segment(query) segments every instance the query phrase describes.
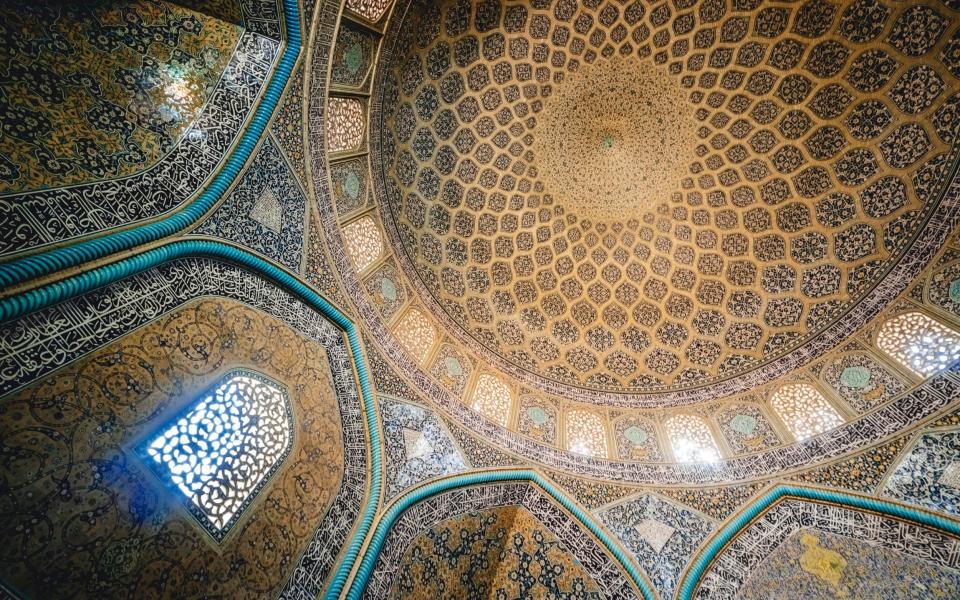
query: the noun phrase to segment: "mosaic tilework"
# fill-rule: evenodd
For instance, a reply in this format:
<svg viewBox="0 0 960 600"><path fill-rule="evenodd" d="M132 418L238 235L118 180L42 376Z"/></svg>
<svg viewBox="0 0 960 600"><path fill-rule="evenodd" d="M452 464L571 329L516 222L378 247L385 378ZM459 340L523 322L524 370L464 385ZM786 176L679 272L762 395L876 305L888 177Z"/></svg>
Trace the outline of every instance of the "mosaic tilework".
<svg viewBox="0 0 960 600"><path fill-rule="evenodd" d="M782 444L781 440L766 417L757 405L749 403L739 403L724 406L714 416L727 442L735 453L742 454L763 450Z"/></svg>
<svg viewBox="0 0 960 600"><path fill-rule="evenodd" d="M122 4L99 1L80 4L47 4L7 5L2 11L8 51L2 90L6 99L5 118L10 127L0 139L0 193L20 193L131 175L155 165L180 142L212 93L242 33L241 27L165 2L154 3L143 1Z"/></svg>
<svg viewBox="0 0 960 600"><path fill-rule="evenodd" d="M333 374L338 369L335 331L313 340L276 318L239 302L220 298L193 300L188 286L179 306L170 302L156 319L137 329L107 313L100 323L116 323L117 329L100 329L105 346L5 397L1 416L5 446L20 457L5 464L5 479L10 485L3 494L4 539L19 550L6 561L4 576L31 597L119 597L172 594L198 597L216 590L225 596L251 595L274 596L311 541L308 533L323 522L346 472L345 436L337 409L338 392L350 373ZM288 392L293 441L276 458L283 461L259 497L272 500L248 505L227 538L214 529L219 545L179 507L184 497L155 477L135 448L137 438L169 423L206 394L210 385L236 364L249 367L280 383ZM90 309L82 300L67 307L75 317L87 316ZM32 443L38 427L47 431L46 443ZM30 523L44 522L48 536L40 533ZM281 403L278 418L287 423L287 411ZM276 536L277 530L288 530L302 535ZM139 299L154 303L163 297L147 295ZM108 291L99 300L120 300ZM60 418L46 410L58 404ZM173 534L175 542L155 543ZM325 541L319 547L332 551Z"/></svg>
<svg viewBox="0 0 960 600"><path fill-rule="evenodd" d="M960 594L960 572L934 564L920 557L908 557L895 549L880 547L841 535L827 533L811 529L801 529L778 546L755 570L745 583L738 596L746 600L799 598L831 600L838 598L938 599L957 598Z"/></svg>
<svg viewBox="0 0 960 600"><path fill-rule="evenodd" d="M761 2L731 7L714 2L702 10L604 6L572 1L558 9L493 1L474 11L459 2L415 2L389 30L371 114L373 173L386 229L417 294L451 336L523 383L561 395L625 405L629 393L650 404L690 402L746 389L783 373L830 349L895 298L931 258L948 231L938 225L923 231L925 253L906 251L927 215L940 210L950 225L957 221L955 199L938 207L947 166L956 158L952 120L934 114L954 115L956 102L937 81L953 81L938 58L937 39L923 45L921 55L874 48L871 41L834 36L841 20L798 5L765 12ZM675 112L694 114L696 154L651 210L632 210L614 220L584 218L578 192L612 183L588 181L559 186L545 167L539 139L558 109L570 144L585 138L595 103L567 103L564 96L582 75L624 61L664 70L685 98ZM631 121L610 109L609 131L591 131L581 164L592 165L591 156L611 156L635 126L666 124L683 115L635 115ZM597 78L627 106L637 94L610 74ZM902 7L849 18L895 23L910 11ZM932 84L923 107L913 104L907 89L916 82ZM809 43L793 39L789 23L819 39ZM938 16L945 28L958 18L948 11ZM881 162L906 172L881 174ZM697 394L667 393L695 387ZM572 179L581 165L567 164Z"/></svg>
<svg viewBox="0 0 960 600"><path fill-rule="evenodd" d="M831 361L822 372L822 379L835 390L837 394L859 412L865 412L892 398L906 389L906 385L897 376L874 359L864 354L855 353L844 355Z"/></svg>
<svg viewBox="0 0 960 600"><path fill-rule="evenodd" d="M298 178L303 187L307 184L304 152L303 125L303 116L304 70L302 62L292 73L283 99L276 110L273 121L270 128L270 132L275 138Z"/></svg>
<svg viewBox="0 0 960 600"><path fill-rule="evenodd" d="M469 468L438 418L430 411L420 407L383 398L381 402L381 414L385 449L387 485L386 497L391 498L408 488L427 479L463 471Z"/></svg>
<svg viewBox="0 0 960 600"><path fill-rule="evenodd" d="M760 592L774 595L761 597L792 598L791 591L810 588L815 594L810 598L875 597L871 592L860 596L856 590L868 590L877 583L875 578L836 577L835 570L842 564L835 556L815 553L820 542L829 550L836 535L848 539L847 546L867 546L890 557L889 551L896 551L903 561L923 564L924 568L940 575L932 580L921 576L920 581L946 585L945 576L954 580L960 563L960 542L939 532L878 515L840 506L821 504L791 498L780 501L738 534L707 568L694 597L698 599L741 597L741 590L751 585L752 578L758 578L757 588L748 590L751 595ZM800 577L795 565L790 571L781 572L787 581L803 587L774 589L775 582L768 582L779 567L770 566L772 572L764 573L768 558L796 534L801 541L804 533L817 537L818 544L809 539L806 547L813 552L799 563L808 568L816 579L794 580L794 576ZM927 595L928 590L904 587L917 580L883 577L886 587L883 597L912 598L939 597ZM849 575L855 576L865 571L853 562L856 558L847 555ZM845 586L853 586L848 597L837 592L837 588L841 583ZM820 587L825 584L832 586L832 595L819 595ZM902 561L896 571L901 574L904 570ZM906 572L917 572L915 566ZM789 545L784 554L791 553Z"/></svg>
<svg viewBox="0 0 960 600"><path fill-rule="evenodd" d="M380 311L383 320L390 320L405 303L408 297L408 291L403 279L397 270L391 259L384 263L366 278L366 290L371 300Z"/></svg>
<svg viewBox="0 0 960 600"><path fill-rule="evenodd" d="M453 345L448 343L443 343L433 360L431 372L443 386L456 396L462 395L474 367L473 362L468 358Z"/></svg>
<svg viewBox="0 0 960 600"><path fill-rule="evenodd" d="M960 427L960 410L954 410L944 415L929 423L928 428L937 428Z"/></svg>
<svg viewBox="0 0 960 600"><path fill-rule="evenodd" d="M620 459L660 461L664 458L660 448L657 432L654 425L647 420L635 417L626 417L616 421L614 425L615 441Z"/></svg>
<svg viewBox="0 0 960 600"><path fill-rule="evenodd" d="M557 439L557 420L558 416L556 403L538 396L528 394L519 398L518 432L548 443L555 443Z"/></svg>
<svg viewBox="0 0 960 600"><path fill-rule="evenodd" d="M960 262L954 262L943 267L931 275L927 294L931 303L960 317ZM945 258L958 258L958 252L950 250Z"/></svg>
<svg viewBox="0 0 960 600"><path fill-rule="evenodd" d="M240 4L239 0L182 0L177 3L192 10L206 14L228 22L242 25L244 22L243 10Z"/></svg>
<svg viewBox="0 0 960 600"><path fill-rule="evenodd" d="M586 508L592 510L619 500L636 493L639 488L614 485L607 482L581 478L554 471L546 471L547 475L562 489Z"/></svg>
<svg viewBox="0 0 960 600"><path fill-rule="evenodd" d="M389 532L375 565L365 591L365 598L386 598L404 578L400 565L412 542L417 536L446 520L480 510L488 511L499 507L516 506L528 513L531 519L527 522L557 538L559 547L579 563L579 567L592 579L592 584L604 597L614 600L638 597L624 575L589 533L583 529L537 487L524 483L498 483L453 490L438 495L414 505L401 516ZM520 585L530 585L527 576L522 576ZM520 541L514 536L510 544ZM592 597L588 595L575 595L571 597ZM550 579L539 579L541 585ZM524 542L530 537L523 535ZM571 564L564 560L565 567ZM472 543L469 538L463 542Z"/></svg>
<svg viewBox="0 0 960 600"><path fill-rule="evenodd" d="M501 451L494 446L483 441L451 420L444 419L445 424L470 463L475 467L481 468L503 466L520 466L526 464L522 459L512 456Z"/></svg>
<svg viewBox="0 0 960 600"><path fill-rule="evenodd" d="M324 242L321 236L321 230L315 212L311 209L308 221L305 262L303 275L305 280L311 284L326 297L332 299L335 305L344 310L348 310L348 304L343 297L340 287L337 281L326 253Z"/></svg>
<svg viewBox="0 0 960 600"><path fill-rule="evenodd" d="M149 168L123 178L0 198L0 214L4 215L6 227L17 234L0 238L0 255L73 238L154 217L173 209L196 192L216 170L252 110L279 54L280 42L256 31L279 32L280 11L276 2L244 1L245 22L252 24L241 35L217 83L199 114L192 122L188 133L166 151L162 161Z"/></svg>
<svg viewBox="0 0 960 600"><path fill-rule="evenodd" d="M440 522L413 539L400 562L389 598L519 598L558 597L576 599L600 599L601 595L594 582L579 563L560 543L554 535L523 508L510 506L471 512Z"/></svg>
<svg viewBox="0 0 960 600"><path fill-rule="evenodd" d="M379 394L387 395L411 403L423 404L424 402L394 369L386 358L369 338L364 338L368 362L368 366L374 383Z"/></svg>
<svg viewBox="0 0 960 600"><path fill-rule="evenodd" d="M344 476L325 518L313 532L304 531L310 538L306 551L300 556L286 585L283 597L317 596L360 510L366 489L367 452L363 416L349 353L342 334L323 317L279 288L236 266L212 260L191 258L172 261L89 293L70 302L62 303L20 319L15 325L16 335L6 325L0 339L0 368L8 375L0 384L0 396L38 378L197 297L215 295L235 299L276 318L325 348L339 405L345 464Z"/></svg>
<svg viewBox="0 0 960 600"><path fill-rule="evenodd" d="M956 431L923 433L919 438L903 456L890 475L883 489L883 495L905 502L955 515L960 515L960 488L945 475L954 463L960 462L960 432Z"/></svg>
<svg viewBox="0 0 960 600"><path fill-rule="evenodd" d="M609 507L595 511L598 517L632 554L663 598L672 596L684 567L696 548L704 541L715 526L712 522L690 510L676 506L654 495L643 494Z"/></svg>
<svg viewBox="0 0 960 600"><path fill-rule="evenodd" d="M883 478L906 444L909 438L905 436L891 441L837 462L791 477L796 481L866 493L873 493L880 484Z"/></svg>
<svg viewBox="0 0 960 600"><path fill-rule="evenodd" d="M360 88L367 80L377 49L377 37L371 32L344 19L341 23L336 38L331 67L331 84L355 88Z"/></svg>
<svg viewBox="0 0 960 600"><path fill-rule="evenodd" d="M365 158L354 158L333 163L330 168L331 186L331 193L336 205L337 214L342 217L354 211L372 205L372 200L369 190L367 163Z"/></svg>
<svg viewBox="0 0 960 600"><path fill-rule="evenodd" d="M477 417L408 360L384 327L363 294L353 294L358 313L393 364L407 375L419 394L436 403L476 434L498 446L527 457L549 467L601 478L650 484L661 482L672 484L703 484L759 477L834 457L862 447L896 429L896 422L913 422L915 414L930 414L925 402L932 400L931 410L944 406L954 396L954 380L952 375L931 383L931 387L916 391L914 397L898 399L899 408L891 407L885 414L848 424L819 438L785 448L766 451L748 461L722 461L710 469L664 465L640 465L617 461L600 461L576 457L532 440L490 427ZM698 401L751 388L802 364L812 356L832 348L855 330L853 321L831 329L829 333L811 343L812 353L797 354L747 378L736 378L708 389L684 394L658 393L649 395L650 402ZM348 289L360 289L350 266L340 255L343 243L334 219L328 216L323 219L325 237L335 252L333 259ZM901 282L911 279L924 263L911 253L901 265L906 269L886 277L885 282ZM897 291L886 289L873 295L868 312L860 314L856 321L861 323L896 295ZM310 141L319 156L325 150L323 121L318 119L310 126ZM923 247L930 249L939 245L942 230L927 232L921 236ZM585 401L647 401L642 399L583 394ZM375 96L369 101L375 117L381 100ZM948 204L956 201L956 185L947 196ZM317 101L317 115L322 114L323 104ZM563 393L566 389L546 387L550 391ZM320 169L316 169L315 178L326 176ZM386 189L377 189L378 196L386 193ZM320 202L322 212L328 203Z"/></svg>
<svg viewBox="0 0 960 600"><path fill-rule="evenodd" d="M273 139L268 135L236 186L210 217L195 229L194 233L219 237L244 245L282 264L294 272L299 272L302 258L306 204L306 198Z"/></svg>
<svg viewBox="0 0 960 600"><path fill-rule="evenodd" d="M743 506L763 488L763 482L749 485L707 488L696 488L682 489L666 488L657 490L658 494L668 497L718 520L724 520Z"/></svg>

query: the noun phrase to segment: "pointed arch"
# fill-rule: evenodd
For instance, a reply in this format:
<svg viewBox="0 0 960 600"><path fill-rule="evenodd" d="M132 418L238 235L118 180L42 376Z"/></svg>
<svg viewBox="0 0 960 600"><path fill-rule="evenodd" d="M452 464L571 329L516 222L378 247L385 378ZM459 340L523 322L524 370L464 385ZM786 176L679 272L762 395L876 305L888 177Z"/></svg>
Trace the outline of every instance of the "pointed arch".
<svg viewBox="0 0 960 600"><path fill-rule="evenodd" d="M382 590L393 576L391 566L396 564L398 552L406 548L403 537L423 527L411 527L403 519L412 518L421 522L425 519L443 520L448 512L470 510L470 498L477 495L486 503L491 496L505 494L515 503L536 513L546 511L539 520L548 527L549 514L565 514L574 524L566 533L554 531L578 558L601 588L621 597L629 590L633 596L653 600L657 597L650 582L631 561L620 545L595 522L588 512L579 506L538 472L523 469L473 472L433 481L412 489L388 505L375 529L347 595L348 600L359 600L372 585ZM422 503L425 510L415 510Z"/></svg>
<svg viewBox="0 0 960 600"><path fill-rule="evenodd" d="M935 514L887 501L840 491L791 485L778 485L752 502L710 539L692 562L681 580L677 597L681 600L696 598L729 597L745 580L751 567L755 567L772 550L769 535L779 525L776 516L769 512L785 502L793 501L798 506L806 505L804 524L829 523L832 517L840 526L848 518L862 519L867 518L891 520L925 530L926 535L910 536L919 556L927 552L933 555L947 556L952 552L960 551L960 523ZM768 543L756 544L750 552L737 547L737 540L752 529ZM858 527L867 535L890 529L874 522L875 527ZM729 552L732 567L721 564ZM770 524L762 521L765 514L771 514ZM940 548L944 542L950 544L954 550ZM848 527L845 531L855 531L857 527Z"/></svg>

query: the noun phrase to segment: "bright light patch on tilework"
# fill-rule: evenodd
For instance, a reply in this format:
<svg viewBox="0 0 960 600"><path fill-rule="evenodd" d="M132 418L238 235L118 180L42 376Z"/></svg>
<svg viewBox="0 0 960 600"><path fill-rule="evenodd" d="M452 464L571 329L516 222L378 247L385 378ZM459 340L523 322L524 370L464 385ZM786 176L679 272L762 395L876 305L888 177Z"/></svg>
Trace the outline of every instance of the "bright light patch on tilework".
<svg viewBox="0 0 960 600"><path fill-rule="evenodd" d="M960 489L960 462L951 462L949 465L939 477L938 482L941 485L948 486L953 488Z"/></svg>
<svg viewBox="0 0 960 600"><path fill-rule="evenodd" d="M363 271L379 258L383 252L383 241L381 233L373 219L369 217L363 217L342 228L347 252L354 263L357 272Z"/></svg>
<svg viewBox="0 0 960 600"><path fill-rule="evenodd" d="M503 426L507 425L512 403L512 395L509 388L501 381L492 375L482 374L478 379L473 396L472 408L493 421Z"/></svg>
<svg viewBox="0 0 960 600"><path fill-rule="evenodd" d="M391 4L391 0L347 0L346 6L352 11L366 18L372 22L377 22L383 15Z"/></svg>
<svg viewBox="0 0 960 600"><path fill-rule="evenodd" d="M895 316L884 323L877 334L877 346L892 357L921 376L930 376L944 369L954 362L960 359L960 335L955 331L922 313L914 311Z"/></svg>
<svg viewBox="0 0 960 600"><path fill-rule="evenodd" d="M282 228L282 208L280 203L272 189L266 188L250 210L249 217L266 228L280 235Z"/></svg>
<svg viewBox="0 0 960 600"><path fill-rule="evenodd" d="M437 335L434 327L421 311L414 308L409 310L398 324L394 334L396 338L407 352L413 357L418 364L422 364L435 343Z"/></svg>
<svg viewBox="0 0 960 600"><path fill-rule="evenodd" d="M421 431L418 431L407 428L403 428L403 433L405 452L407 459L421 458L429 456L434 452L433 447Z"/></svg>
<svg viewBox="0 0 960 600"><path fill-rule="evenodd" d="M633 526L635 530L657 553L661 552L663 548L674 533L675 529L665 524L655 520L649 519L645 519Z"/></svg>
<svg viewBox="0 0 960 600"><path fill-rule="evenodd" d="M580 410L573 410L566 414L566 432L568 448L571 452L602 458L607 458L607 443L603 421L599 415L588 411Z"/></svg>
<svg viewBox="0 0 960 600"><path fill-rule="evenodd" d="M292 447L293 421L289 401L285 392L270 380L251 372L237 371L227 375L206 394L147 439L139 450L145 461L163 481L170 483L185 496L191 513L217 541L221 541L263 486L275 472Z"/></svg>
<svg viewBox="0 0 960 600"><path fill-rule="evenodd" d="M790 384L782 387L774 394L771 400L771 405L796 438L801 440L814 436L843 424L843 419L818 390L809 384Z"/></svg>
<svg viewBox="0 0 960 600"><path fill-rule="evenodd" d="M694 415L680 414L672 417L664 423L677 462L708 462L715 461L720 458L718 449L708 426L702 418Z"/></svg>

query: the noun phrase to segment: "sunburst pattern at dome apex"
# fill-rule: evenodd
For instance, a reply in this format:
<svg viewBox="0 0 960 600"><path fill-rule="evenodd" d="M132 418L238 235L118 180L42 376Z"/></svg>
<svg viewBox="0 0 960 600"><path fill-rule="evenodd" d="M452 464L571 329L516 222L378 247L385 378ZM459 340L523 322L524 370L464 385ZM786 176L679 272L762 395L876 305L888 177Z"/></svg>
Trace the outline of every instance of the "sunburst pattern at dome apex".
<svg viewBox="0 0 960 600"><path fill-rule="evenodd" d="M960 62L957 14L939 3L904 4L865 0L839 5L818 1L776 6L761 2L622 3L610 1L512 2L414 2L389 34L394 54L382 64L374 129L392 241L400 246L400 262L428 310L455 336L485 359L530 383L555 391L566 385L613 393L645 393L707 385L749 373L813 341L864 298L907 253L911 241L934 209L957 154ZM643 96L657 108L678 89L669 109L636 114L631 127L620 126L618 103L630 105L628 79L657 77L655 93ZM641 188L657 192L614 209L612 218L598 218L596 196L576 198L591 189ZM651 128L660 119L666 141L683 134L656 163L628 137ZM621 149L635 157L635 171L601 162ZM597 102L578 102L577 86L589 84L592 73ZM580 187L594 168L623 176L619 181L603 175ZM622 182L635 174L660 180L653 185ZM617 80L617 63L640 72ZM890 298L873 299L870 311L878 311Z"/></svg>
<svg viewBox="0 0 960 600"><path fill-rule="evenodd" d="M650 62L631 57L599 60L568 74L544 101L544 108L533 131L532 161L546 193L553 195L561 207L581 218L611 221L621 221L670 198L678 190L690 164L695 157L696 125L692 110L683 111L688 101L677 82Z"/></svg>

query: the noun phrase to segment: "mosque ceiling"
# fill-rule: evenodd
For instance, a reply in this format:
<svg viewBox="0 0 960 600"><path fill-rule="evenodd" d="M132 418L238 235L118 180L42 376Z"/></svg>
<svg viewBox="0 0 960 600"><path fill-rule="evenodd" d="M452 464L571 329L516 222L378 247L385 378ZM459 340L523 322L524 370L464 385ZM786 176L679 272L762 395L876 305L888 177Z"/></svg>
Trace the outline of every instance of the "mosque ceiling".
<svg viewBox="0 0 960 600"><path fill-rule="evenodd" d="M909 279L892 273L935 213L955 161L958 60L955 14L940 4L891 6L871 0L838 5L822 2L776 7L757 2L660 3L574 2L515 4L494 1L413 3L394 19L371 125L378 155L373 176L383 179L384 225L421 300L456 339L528 383L570 396L592 391L625 394L696 388L737 377L765 378L764 365L809 345L850 312L870 313L890 300L871 293L881 280L903 287Z"/></svg>
<svg viewBox="0 0 960 600"><path fill-rule="evenodd" d="M80 6L0 8L9 53L0 56L0 93L12 99L0 140L0 360L0 538L0 596L25 597L517 597L682 599L724 597L957 597L960 580L960 264L957 91L960 74L960 12L952 2L694 0L344 0L99 0ZM91 106L115 106L115 118L92 120ZM24 113L54 126L24 133ZM95 174L84 161L106 159Z"/></svg>

